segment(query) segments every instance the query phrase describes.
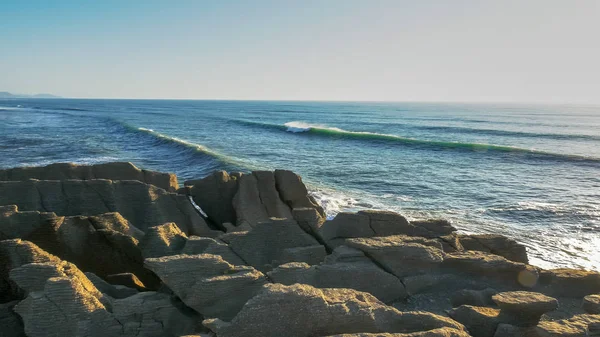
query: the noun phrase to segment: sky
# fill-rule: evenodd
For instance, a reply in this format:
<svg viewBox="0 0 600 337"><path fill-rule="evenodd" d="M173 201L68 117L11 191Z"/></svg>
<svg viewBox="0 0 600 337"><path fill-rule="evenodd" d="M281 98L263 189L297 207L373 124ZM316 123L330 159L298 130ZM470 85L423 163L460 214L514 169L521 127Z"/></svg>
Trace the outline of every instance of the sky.
<svg viewBox="0 0 600 337"><path fill-rule="evenodd" d="M294 100L531 102L600 104L600 1L596 0L436 0L341 0L171 1L71 0L0 0L0 91L25 94L50 93L66 97L89 98L255 99Z"/></svg>

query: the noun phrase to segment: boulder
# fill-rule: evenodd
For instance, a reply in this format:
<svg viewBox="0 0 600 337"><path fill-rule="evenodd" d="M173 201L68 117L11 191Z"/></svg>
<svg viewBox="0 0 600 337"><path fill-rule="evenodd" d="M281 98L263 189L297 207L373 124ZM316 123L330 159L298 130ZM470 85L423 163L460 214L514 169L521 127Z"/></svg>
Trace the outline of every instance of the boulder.
<svg viewBox="0 0 600 337"><path fill-rule="evenodd" d="M296 262L319 263L324 259L326 252L324 248L315 247L320 245L314 238L302 230L294 220L282 219L270 219L269 221L258 223L252 230L245 232L228 233L221 236L220 239L227 243L232 250L247 263L259 270L265 272L284 262L290 262L290 249L305 247L312 247L311 252L320 251L317 256L308 256L307 261L300 260L306 254L295 254L298 258Z"/></svg>
<svg viewBox="0 0 600 337"><path fill-rule="evenodd" d="M93 165L79 165L71 163L56 163L41 167L22 167L0 170L0 181L23 181L31 179L44 180L92 180L97 179L120 180L135 180L156 186L170 192L175 192L178 188L177 178L175 174L144 170L138 168L130 162L112 162Z"/></svg>
<svg viewBox="0 0 600 337"><path fill-rule="evenodd" d="M285 170L275 170L274 175L277 189L283 202L291 209L298 208L314 208L324 219L326 216L324 210L308 193L308 191L300 176L291 171Z"/></svg>
<svg viewBox="0 0 600 337"><path fill-rule="evenodd" d="M12 301L4 304L0 304L0 336L5 337L25 337L24 327L20 317L12 310L19 301Z"/></svg>
<svg viewBox="0 0 600 337"><path fill-rule="evenodd" d="M211 230L189 201L186 196L168 192L158 187L137 181L127 180L116 181L106 180L66 180L62 181L31 180L27 181L0 181L0 205L17 205L21 211L53 212L60 216L86 216L102 214L112 212L118 212L136 228L144 231L148 228L170 222L176 223L184 233L211 237L217 235L216 231Z"/></svg>
<svg viewBox="0 0 600 337"><path fill-rule="evenodd" d="M535 329L536 337L555 337L559 336L564 337L586 337L590 325L600 324L600 315L582 314L565 319L553 321L543 321L539 323Z"/></svg>
<svg viewBox="0 0 600 337"><path fill-rule="evenodd" d="M534 287L538 281L539 273L536 268L525 264L508 260L500 256L478 251L466 251L446 254L442 266L445 271L455 273L462 273L474 276L483 277L508 285L529 288Z"/></svg>
<svg viewBox="0 0 600 337"><path fill-rule="evenodd" d="M492 296L492 300L496 303L501 310L502 315L509 317L512 325L521 326L536 326L542 315L558 308L558 301L554 298L539 293L524 291L512 291L510 292L503 292Z"/></svg>
<svg viewBox="0 0 600 337"><path fill-rule="evenodd" d="M297 284L290 286L278 284L269 284L259 293L245 304L241 311L229 323L219 319L210 319L203 321L204 325L221 337L256 336L283 336L294 337L323 336L348 333L376 332L410 332L423 331L446 327L464 330L463 326L450 319L425 312L401 312L394 308L385 305L370 294L349 289L320 289L305 285Z"/></svg>
<svg viewBox="0 0 600 337"><path fill-rule="evenodd" d="M207 254L199 255L179 255L145 259L145 263L148 268L157 274L166 285L188 306L205 316L226 319L232 319L246 302L260 291L262 287L267 281L263 274L248 266L234 266L225 261L219 256Z"/></svg>
<svg viewBox="0 0 600 337"><path fill-rule="evenodd" d="M332 259L328 259L322 264L311 266L305 263L290 263L282 265L267 274L273 282L289 285L297 283L310 285L317 288L347 288L370 293L383 302L388 303L407 298L407 295L404 286L396 276L388 273L376 265L360 251L355 250L357 256L359 253L363 258L356 257L351 261L339 261ZM350 248L341 245L334 253L339 250L349 250Z"/></svg>
<svg viewBox="0 0 600 337"><path fill-rule="evenodd" d="M576 297L581 298L588 295L600 293L600 273L594 271L590 271L564 268L565 269L556 269L544 271L540 278L541 283L538 291L557 297Z"/></svg>
<svg viewBox="0 0 600 337"><path fill-rule="evenodd" d="M528 264L528 258L525 246L518 243L514 240L508 238L502 235L490 234L484 234L480 235L459 235L461 245L467 250L481 251L490 253L504 257L509 260Z"/></svg>
<svg viewBox="0 0 600 337"><path fill-rule="evenodd" d="M415 239L417 243L411 242L414 238L399 235L383 237L347 239L346 244L351 247L361 250L369 257L388 271L400 278L408 276L429 273L436 270L443 260L444 254L440 248L422 244L425 239L419 238Z"/></svg>
<svg viewBox="0 0 600 337"><path fill-rule="evenodd" d="M585 311L590 314L600 314L600 294L597 294L593 295L589 295L584 297L582 306Z"/></svg>
<svg viewBox="0 0 600 337"><path fill-rule="evenodd" d="M500 310L486 307L479 307L467 305L461 305L460 307L454 308L448 312L449 317L450 317L458 322L462 323L473 337L493 337L495 333L497 326L501 322L499 318Z"/></svg>
<svg viewBox="0 0 600 337"><path fill-rule="evenodd" d="M238 188L237 175L230 175L224 171L215 171L214 173L200 180L186 181L184 185L192 185L189 193L192 197L194 201L206 214L210 220L218 226L222 226L223 223L235 223L236 219L236 214L233 205L233 200Z"/></svg>
<svg viewBox="0 0 600 337"><path fill-rule="evenodd" d="M330 337L471 337L468 333L464 331L451 328L440 328L427 331L416 332L410 333L368 333L346 334L335 335Z"/></svg>
<svg viewBox="0 0 600 337"><path fill-rule="evenodd" d="M482 290L463 289L452 294L450 299L453 307L457 307L462 305L466 305L477 306L481 307L494 305L495 303L491 298L498 293L495 289L487 288Z"/></svg>
<svg viewBox="0 0 600 337"><path fill-rule="evenodd" d="M23 292L9 277L10 272L14 269L30 263L56 262L60 262L59 258L42 250L33 243L19 239L9 240L0 241L0 303L3 303L19 299L23 296Z"/></svg>

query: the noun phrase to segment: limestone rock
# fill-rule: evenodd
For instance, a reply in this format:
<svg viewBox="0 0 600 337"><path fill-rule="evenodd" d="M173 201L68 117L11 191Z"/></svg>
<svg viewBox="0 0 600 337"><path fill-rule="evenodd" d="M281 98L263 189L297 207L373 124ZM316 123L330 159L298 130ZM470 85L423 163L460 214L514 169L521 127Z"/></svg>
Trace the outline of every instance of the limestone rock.
<svg viewBox="0 0 600 337"><path fill-rule="evenodd" d="M253 171L252 174L256 177L260 200L264 207L269 217L293 219L290 207L281 200L279 192L276 187L276 183L274 173L270 171Z"/></svg>
<svg viewBox="0 0 600 337"><path fill-rule="evenodd" d="M246 223L252 227L261 222L268 221L269 216L260 199L260 193L258 187L258 180L253 174L243 174L238 180L238 189L233 199L233 206L237 217L236 222L237 227Z"/></svg>
<svg viewBox="0 0 600 337"><path fill-rule="evenodd" d="M500 322L499 316L500 314L500 310L492 308L482 307L478 307L467 305L462 305L447 312L451 318L463 324L473 337L493 337L497 327Z"/></svg>
<svg viewBox="0 0 600 337"><path fill-rule="evenodd" d="M460 235L460 241L465 250L482 251L505 257L506 259L517 262L528 263L528 259L525 246L518 243L517 242L502 235L488 234L481 235Z"/></svg>
<svg viewBox="0 0 600 337"><path fill-rule="evenodd" d="M56 163L41 167L21 167L4 170L0 170L0 181L23 181L31 179L44 180L90 180L97 179L120 180L135 180L154 185L170 192L175 192L178 188L177 176L173 174L146 170L141 170L131 163L127 162L113 162L93 165L79 165L71 163Z"/></svg>
<svg viewBox="0 0 600 337"><path fill-rule="evenodd" d="M41 213L37 211L28 211L20 212L15 205L12 212L5 212L4 217L0 216L0 230L10 227L10 223L14 221L18 224L23 224L28 219L32 220L27 224L32 228L18 232L13 231L11 236L29 240L44 250L62 259L76 264L81 270L91 272L103 277L112 274L130 272L135 274L151 286L157 285L158 281L155 276L143 268L143 260L137 242L144 237L144 233L132 225L118 213L107 213L94 216L71 216L67 217L57 216L53 213Z"/></svg>
<svg viewBox="0 0 600 337"><path fill-rule="evenodd" d="M600 293L600 274L598 272L564 268L566 269L555 269L546 271L543 276L543 280L545 284L541 286L539 291L550 294L553 296L578 297L583 297L592 294L596 294Z"/></svg>
<svg viewBox="0 0 600 337"><path fill-rule="evenodd" d="M204 254L220 255L224 260L233 265L244 265L247 263L231 250L228 245L223 242L211 238L192 236L186 242L181 252L181 254L193 255Z"/></svg>
<svg viewBox="0 0 600 337"><path fill-rule="evenodd" d="M422 228L430 232L430 237L436 236L435 237L451 235L458 230L447 220L443 219L426 219L424 220L414 220L409 222L414 226Z"/></svg>
<svg viewBox="0 0 600 337"><path fill-rule="evenodd" d="M9 279L9 273L14 269L30 263L57 262L56 263L60 262L60 259L42 250L34 244L30 242L17 239L9 240L0 241L0 302L2 303L18 299L23 295L22 291L18 287L13 281Z"/></svg>
<svg viewBox="0 0 600 337"><path fill-rule="evenodd" d="M27 181L0 181L0 205L17 205L21 211L53 212L60 216L96 215L111 212L118 212L134 226L143 231L148 228L170 222L175 222L184 233L206 236L216 236L215 232L211 230L189 201L186 196L168 192L155 186L132 180L66 180L62 181L36 180Z"/></svg>
<svg viewBox="0 0 600 337"><path fill-rule="evenodd" d="M328 337L471 337L468 333L464 331L451 328L440 328L427 331L416 332L412 333L365 333L349 334L345 334L330 336Z"/></svg>
<svg viewBox="0 0 600 337"><path fill-rule="evenodd" d="M291 171L285 170L275 170L274 173L277 189L283 202L291 209L298 208L314 208L324 219L326 216L322 207L309 195L306 187L302 181L301 177Z"/></svg>
<svg viewBox="0 0 600 337"><path fill-rule="evenodd" d="M451 298L451 302L453 307L457 307L463 305L467 305L483 307L486 306L494 305L495 302L492 300L492 296L496 295L498 293L495 289L488 288L481 290L463 289L452 294Z"/></svg>
<svg viewBox="0 0 600 337"><path fill-rule="evenodd" d="M182 250L186 243L187 237L175 223L167 223L162 225L148 228L145 236L140 244L141 251L144 258L157 257L177 254Z"/></svg>
<svg viewBox="0 0 600 337"><path fill-rule="evenodd" d="M138 290L124 286L120 285L114 285L107 282L96 275L88 272L84 274L88 279L94 286L97 289L102 293L111 297L111 298L118 299L129 297L134 295L138 293Z"/></svg>
<svg viewBox="0 0 600 337"><path fill-rule="evenodd" d="M246 302L261 290L263 284L267 282L263 274L248 266L234 266L226 262L219 256L207 254L199 255L178 255L146 259L145 263L148 268L157 274L166 285L188 306L207 317L215 317L225 319L232 319Z"/></svg>
<svg viewBox="0 0 600 337"><path fill-rule="evenodd" d="M500 292L491 298L500 307L502 315L507 315L512 318L511 323L518 326L536 326L542 315L558 308L558 302L556 299L539 293L523 291Z"/></svg>
<svg viewBox="0 0 600 337"><path fill-rule="evenodd" d="M246 303L242 309L231 322L214 319L206 320L202 323L221 337L256 336L283 336L294 337L323 336L347 333L375 332L410 332L423 331L446 327L463 330L462 326L451 319L424 312L401 312L392 307L386 306L370 294L349 289L319 289L306 285L285 286L280 284L269 284L258 294Z"/></svg>
<svg viewBox="0 0 600 337"><path fill-rule="evenodd" d="M111 274L106 277L106 281L113 285L118 285L123 286L141 291L145 291L148 290L142 281L135 275L131 273L121 273L119 274Z"/></svg>
<svg viewBox="0 0 600 337"><path fill-rule="evenodd" d="M257 224L255 228L247 232L227 233L219 238L230 245L228 246L240 257L249 264L261 271L267 271L281 263L280 261L290 262L289 259L290 253L289 249L303 247L309 247L318 246L319 244L314 238L302 230L294 220L280 219L271 219L271 220ZM311 263L320 262L311 257L309 261L293 261L296 262L309 262ZM324 259L324 250L322 250L323 256Z"/></svg>
<svg viewBox="0 0 600 337"><path fill-rule="evenodd" d="M554 321L541 321L535 329L535 331L539 337L555 337L559 336L572 337L586 337L589 325L598 324L600 323L600 315L584 314L576 315L570 318Z"/></svg>
<svg viewBox="0 0 600 337"><path fill-rule="evenodd" d="M499 324L493 337L540 337L536 332L536 327L520 327L504 323Z"/></svg>
<svg viewBox="0 0 600 337"><path fill-rule="evenodd" d="M600 314L600 294L596 294L594 295L589 295L585 297L584 298L582 306L585 311L590 314Z"/></svg>
<svg viewBox="0 0 600 337"><path fill-rule="evenodd" d="M305 263L290 263L282 265L267 274L274 282L286 285L291 285L297 283L310 285L319 288L347 288L370 293L385 303L390 303L394 301L406 298L407 294L403 285L398 278L393 275L386 272L377 266L360 251L355 252L362 255L362 259L355 258L353 261L347 262L329 260L319 265L311 266ZM350 249L341 245L342 249Z"/></svg>
<svg viewBox="0 0 600 337"><path fill-rule="evenodd" d="M214 173L200 180L188 181L185 182L186 185L192 185L190 193L194 201L207 215L210 220L217 225L221 227L223 223L234 223L236 220L236 214L233 205L233 200L238 188L237 175L230 175L224 171L215 171Z"/></svg>
<svg viewBox="0 0 600 337"><path fill-rule="evenodd" d="M15 311L23 318L26 334L31 337L44 336L107 337L120 336L163 336L167 335L176 336L193 332L195 328L195 322L198 318L182 312L172 304L168 295L151 292L140 293L124 299L117 299L108 304L102 303L95 294L81 284L79 279L66 277L56 277L47 280L43 290L32 293L15 307Z"/></svg>
<svg viewBox="0 0 600 337"><path fill-rule="evenodd" d="M444 259L443 268L449 272L458 273L463 273L476 276L490 278L499 282L508 282L508 284L531 288L537 284L539 275L538 270L532 266L508 260L500 256L478 251L466 251L447 254Z"/></svg>
<svg viewBox="0 0 600 337"><path fill-rule="evenodd" d="M321 227L326 220L326 218L319 213L315 208L306 207L302 208L294 208L292 211L293 217L298 223L301 228L306 232L316 236L320 227Z"/></svg>
<svg viewBox="0 0 600 337"><path fill-rule="evenodd" d="M0 304L0 336L5 337L25 337L24 327L20 318L13 310L18 301L8 302L9 303Z"/></svg>
<svg viewBox="0 0 600 337"><path fill-rule="evenodd" d="M427 293L433 293L442 291L444 292L462 289L466 287L480 288L485 284L476 279L450 273L438 272L433 271L428 273L403 277L402 281L405 286L408 293L412 295Z"/></svg>
<svg viewBox="0 0 600 337"><path fill-rule="evenodd" d="M389 236L387 237L361 238L347 239L346 244L351 247L361 250L368 256L389 271L398 277L402 278L406 276L416 275L435 271L439 266L443 260L444 253L438 248L433 247L411 242L411 238L404 236ZM415 240L423 240L420 237Z"/></svg>

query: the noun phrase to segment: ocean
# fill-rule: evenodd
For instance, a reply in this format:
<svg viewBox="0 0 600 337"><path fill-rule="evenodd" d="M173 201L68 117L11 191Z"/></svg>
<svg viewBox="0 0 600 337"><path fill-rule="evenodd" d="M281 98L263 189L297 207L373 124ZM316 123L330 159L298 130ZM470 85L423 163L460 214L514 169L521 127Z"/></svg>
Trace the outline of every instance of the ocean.
<svg viewBox="0 0 600 337"><path fill-rule="evenodd" d="M572 106L440 103L398 103L144 100L0 99L0 167L36 166L59 162L94 163L113 161L130 161L139 167L176 173L181 181L203 177L215 170L239 171L289 169L301 175L313 194L324 206L330 218L338 212L366 209L382 209L398 211L410 218L442 217L451 220L460 231L468 233L500 233L527 245L532 264L546 268L577 267L600 270L600 106Z"/></svg>

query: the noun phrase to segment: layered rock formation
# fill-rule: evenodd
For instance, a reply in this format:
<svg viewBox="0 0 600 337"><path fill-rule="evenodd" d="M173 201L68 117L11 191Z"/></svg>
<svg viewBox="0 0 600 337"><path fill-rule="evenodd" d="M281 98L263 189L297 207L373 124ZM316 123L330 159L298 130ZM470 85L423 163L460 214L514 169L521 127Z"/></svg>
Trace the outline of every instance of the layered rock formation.
<svg viewBox="0 0 600 337"><path fill-rule="evenodd" d="M238 173L217 172L206 178L186 182L187 187L176 192L176 176L139 170L130 164L119 163L94 166L51 165L45 168L0 170L0 336L161 336L208 335L221 337L274 336L369 336L426 337L583 336L597 332L599 324L600 273L567 269L546 270L529 265L525 247L510 239L496 235L463 235L443 219L410 220L399 214L385 211L342 212L328 221L322 209L309 194L300 177L289 171ZM204 220L188 197L208 216Z"/></svg>
<svg viewBox="0 0 600 337"><path fill-rule="evenodd" d="M179 188L177 178L175 174L159 172L139 169L131 163L127 162L113 162L93 165L79 165L71 163L57 163L42 167L21 167L3 170L0 170L0 181L23 181L31 179L42 180L93 180L97 179L118 180L135 180L156 186L170 192L174 192Z"/></svg>

